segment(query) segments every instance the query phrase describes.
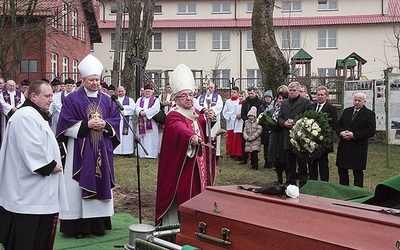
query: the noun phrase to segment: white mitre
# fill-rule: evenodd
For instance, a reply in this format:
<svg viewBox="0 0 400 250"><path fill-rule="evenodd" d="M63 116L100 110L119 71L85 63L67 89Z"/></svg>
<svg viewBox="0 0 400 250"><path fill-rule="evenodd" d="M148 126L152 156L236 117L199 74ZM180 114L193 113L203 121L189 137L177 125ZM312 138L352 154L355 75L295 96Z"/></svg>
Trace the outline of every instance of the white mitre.
<svg viewBox="0 0 400 250"><path fill-rule="evenodd" d="M101 76L103 69L103 64L94 56L90 54L89 54L79 63L78 68L83 78L91 75L96 75Z"/></svg>
<svg viewBox="0 0 400 250"><path fill-rule="evenodd" d="M178 93L179 91L186 90L190 90L193 92L195 88L195 84L194 77L192 72L187 66L183 64L179 64L173 71L170 76L169 78L169 82L174 93Z"/></svg>

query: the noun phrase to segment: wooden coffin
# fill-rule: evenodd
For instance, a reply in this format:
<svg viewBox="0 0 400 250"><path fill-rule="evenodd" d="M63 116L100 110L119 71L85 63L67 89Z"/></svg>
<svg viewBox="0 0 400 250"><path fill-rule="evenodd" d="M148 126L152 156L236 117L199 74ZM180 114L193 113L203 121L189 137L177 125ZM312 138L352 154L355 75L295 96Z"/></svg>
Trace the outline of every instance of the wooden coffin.
<svg viewBox="0 0 400 250"><path fill-rule="evenodd" d="M400 216L381 211L390 209L380 207L301 194L298 198L281 197L274 195L258 194L239 189L235 186L220 186L216 187L209 187L202 193L179 206L180 216L180 232L177 236L177 244L182 245L190 245L203 249L341 249L399 249L400 243ZM399 210L390 210L394 212L400 212Z"/></svg>

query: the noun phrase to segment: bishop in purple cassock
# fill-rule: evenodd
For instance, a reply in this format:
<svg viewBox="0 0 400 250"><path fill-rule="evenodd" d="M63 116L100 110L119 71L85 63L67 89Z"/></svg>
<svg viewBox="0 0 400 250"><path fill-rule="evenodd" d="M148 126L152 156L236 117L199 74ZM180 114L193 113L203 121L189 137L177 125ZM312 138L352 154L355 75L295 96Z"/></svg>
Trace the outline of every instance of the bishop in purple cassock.
<svg viewBox="0 0 400 250"><path fill-rule="evenodd" d="M110 97L100 91L100 77L103 65L94 57L90 55L84 58L78 67L83 77L83 85L79 90L68 95L62 107L56 132L58 140L67 142L67 154L65 160L65 173L70 211L60 213L60 231L67 234L71 234L78 238L83 237L90 233L98 235L104 235L106 230L111 229L111 223L110 216L114 213L112 191L114 183L113 150L119 143L119 129L120 115L117 107Z"/></svg>

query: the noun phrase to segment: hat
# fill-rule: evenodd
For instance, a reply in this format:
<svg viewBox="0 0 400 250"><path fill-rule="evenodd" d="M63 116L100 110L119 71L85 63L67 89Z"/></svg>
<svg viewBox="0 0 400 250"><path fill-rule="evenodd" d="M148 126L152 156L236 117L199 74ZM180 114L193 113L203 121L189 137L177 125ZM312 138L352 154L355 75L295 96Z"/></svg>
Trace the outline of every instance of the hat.
<svg viewBox="0 0 400 250"><path fill-rule="evenodd" d="M151 84L146 84L144 87L145 90L153 90L153 88Z"/></svg>
<svg viewBox="0 0 400 250"><path fill-rule="evenodd" d="M79 63L78 68L83 78L91 75L96 75L101 76L103 69L103 65L97 58L90 54L89 54Z"/></svg>
<svg viewBox="0 0 400 250"><path fill-rule="evenodd" d="M248 117L251 116L257 117L257 108L253 106L253 108L252 106L250 110L249 110L247 115Z"/></svg>
<svg viewBox="0 0 400 250"><path fill-rule="evenodd" d="M26 79L21 82L21 86L29 86L30 84L30 82Z"/></svg>
<svg viewBox="0 0 400 250"><path fill-rule="evenodd" d="M273 99L273 95L272 90L267 90L264 94L264 98L268 96L272 98L270 99Z"/></svg>
<svg viewBox="0 0 400 250"><path fill-rule="evenodd" d="M194 91L195 87L195 83L193 74L192 72L187 66L183 64L179 64L173 71L170 76L169 78L169 82L174 93L177 93L183 90L189 90Z"/></svg>
<svg viewBox="0 0 400 250"><path fill-rule="evenodd" d="M51 82L47 79L46 78L42 78L41 80L46 82L48 83Z"/></svg>
<svg viewBox="0 0 400 250"><path fill-rule="evenodd" d="M109 85L107 89L110 90L116 91L115 90L115 86L111 85Z"/></svg>
<svg viewBox="0 0 400 250"><path fill-rule="evenodd" d="M69 78L65 80L65 84L73 84L71 85L75 84L75 81L73 79Z"/></svg>
<svg viewBox="0 0 400 250"><path fill-rule="evenodd" d="M76 86L78 87L82 84L82 80L81 79L76 82Z"/></svg>
<svg viewBox="0 0 400 250"><path fill-rule="evenodd" d="M56 78L55 78L51 81L51 85L53 86L57 86L63 84Z"/></svg>

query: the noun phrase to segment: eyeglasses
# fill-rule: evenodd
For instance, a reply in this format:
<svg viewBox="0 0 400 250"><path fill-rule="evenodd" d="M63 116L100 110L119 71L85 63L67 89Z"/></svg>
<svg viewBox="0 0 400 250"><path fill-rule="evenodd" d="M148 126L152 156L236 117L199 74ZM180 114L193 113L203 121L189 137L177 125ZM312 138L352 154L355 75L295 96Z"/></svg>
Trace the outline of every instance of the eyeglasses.
<svg viewBox="0 0 400 250"><path fill-rule="evenodd" d="M182 94L178 96L175 96L175 98L189 98L187 97L192 98L195 96L191 93L187 94Z"/></svg>

